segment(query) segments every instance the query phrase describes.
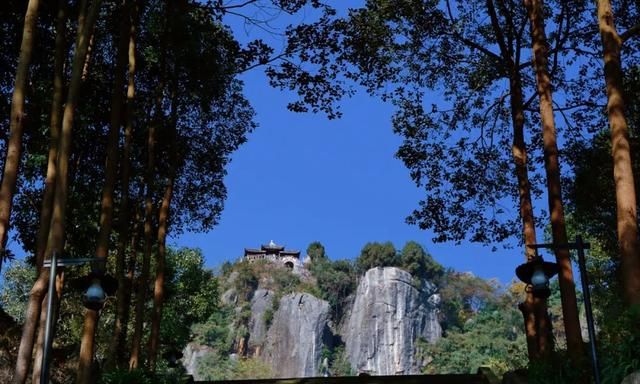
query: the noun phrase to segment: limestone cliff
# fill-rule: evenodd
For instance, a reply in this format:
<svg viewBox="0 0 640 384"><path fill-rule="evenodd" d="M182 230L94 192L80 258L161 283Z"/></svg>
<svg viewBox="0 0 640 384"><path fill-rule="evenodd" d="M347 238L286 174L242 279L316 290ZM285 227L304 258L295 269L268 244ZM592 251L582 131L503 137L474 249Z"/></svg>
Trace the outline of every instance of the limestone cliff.
<svg viewBox="0 0 640 384"><path fill-rule="evenodd" d="M328 342L330 335L328 324L329 318L329 304L325 301L306 293L296 293L284 296L279 303L278 309L274 315L272 324L267 333L262 359L270 365L275 377L303 377L318 376L320 372L322 352L323 346Z"/></svg>
<svg viewBox="0 0 640 384"><path fill-rule="evenodd" d="M436 342L441 336L442 331L437 318L437 306L440 298L435 292L435 286L425 281L418 288L409 273L393 267L371 269L361 278L350 313L342 332L348 358L354 370L375 375L415 374L420 372L422 363L416 359L416 342L420 337L430 342Z"/></svg>
<svg viewBox="0 0 640 384"><path fill-rule="evenodd" d="M223 319L228 325L228 333L235 340L229 350L221 353L228 354L230 360L252 358L260 361L269 367L271 376L279 378L321 376L334 370L328 363L339 355L344 375L350 364L352 373L364 372L375 375L418 374L425 363L416 357L418 339L423 339L429 342L437 341L442 333L438 318L439 296L434 285L426 281L416 282L409 272L393 267L371 269L359 279L357 289L345 305L341 319L333 318L329 303L308 293L296 292L287 294L278 299L284 293L276 281L287 281L289 272L276 270L264 272L259 279L259 284L247 294L238 295L244 288L231 281L223 286L222 301L229 310L230 317ZM189 372L197 372L198 360L204 361L202 356L215 352L209 348L192 343L185 352L184 364ZM306 280L307 287L314 284L313 280Z"/></svg>

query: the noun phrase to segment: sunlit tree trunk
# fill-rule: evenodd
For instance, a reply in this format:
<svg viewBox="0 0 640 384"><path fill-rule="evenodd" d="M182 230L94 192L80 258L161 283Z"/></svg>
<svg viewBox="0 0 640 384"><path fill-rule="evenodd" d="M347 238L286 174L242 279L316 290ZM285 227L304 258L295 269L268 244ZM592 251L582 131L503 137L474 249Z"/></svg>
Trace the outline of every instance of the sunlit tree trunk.
<svg viewBox="0 0 640 384"><path fill-rule="evenodd" d="M154 190L154 180L155 174L157 130L164 120L163 101L165 86L166 67L167 25L169 15L165 12L164 17L160 51L158 83L155 90L155 105L154 118L148 129L147 144L147 166L145 177L146 194L145 199L144 242L144 248L141 273L138 282L138 291L136 295L134 334L132 340L131 355L128 368L133 369L140 367L140 358L142 343L142 329L144 318L144 307L147 295L147 283L150 277L150 262L153 244L153 225L155 206L153 198Z"/></svg>
<svg viewBox="0 0 640 384"><path fill-rule="evenodd" d="M525 258L527 262L535 258L535 251L526 245L536 243L535 219L531 197L531 189L527 166L527 151L524 137L525 111L520 70L520 60L521 40L520 36L515 36L515 48L511 51L507 45L506 40L496 12L493 0L487 0L486 4L496 38L499 44L501 58L506 65L509 74L510 102L513 131L512 153L518 185L520 215L523 227L522 238L525 245ZM547 320L547 311L546 300L535 299L531 291L531 287L527 286L525 294L525 301L519 305L524 321L529 361L533 361L547 355L552 344L550 324ZM512 52L516 53L514 58Z"/></svg>
<svg viewBox="0 0 640 384"><path fill-rule="evenodd" d="M557 142L552 101L552 87L547 65L548 57L546 35L544 30L543 5L541 0L524 0L530 20L534 60L534 66L541 116L547 188L553 240L554 244L567 244L567 238L561 191L561 184ZM583 354L583 344L579 322L576 295L571 262L568 249L556 248L555 253L557 262L560 270L559 277L563 315L568 351L574 362L582 360Z"/></svg>
<svg viewBox="0 0 640 384"><path fill-rule="evenodd" d="M29 0L25 16L22 38L17 66L15 83L11 102L9 136L6 152L6 156L0 189L0 271L1 271L8 235L13 196L15 191L19 166L21 157L22 143L25 115L25 97L28 73L32 55L34 38L38 15L39 0Z"/></svg>
<svg viewBox="0 0 640 384"><path fill-rule="evenodd" d="M621 260L620 267L625 298L629 304L636 305L640 304L640 247L637 230L637 214L634 178L631 160L628 126L626 122L623 89L623 74L621 62L621 54L622 40L616 29L610 1L606 0L597 0L599 30L601 35L604 59L604 69L608 100L607 107L611 136L614 178L616 191L617 231Z"/></svg>
<svg viewBox="0 0 640 384"><path fill-rule="evenodd" d="M38 331L33 362L32 377L32 384L40 384L41 375L43 351L45 332L45 327L47 312L47 308L46 304L48 299L48 293L44 295L42 302ZM56 289L54 301L53 311L50 315L54 324L57 320L60 306L60 300L62 296L62 291L64 284L64 270L57 270L55 285Z"/></svg>
<svg viewBox="0 0 640 384"><path fill-rule="evenodd" d="M53 89L50 123L50 144L48 156L47 169L40 219L37 237L36 252L36 265L39 270L43 262L51 217L55 184L56 165L62 113L64 86L64 63L66 55L65 40L66 4L67 0L60 0L59 2L56 23L56 32L54 66Z"/></svg>
<svg viewBox="0 0 640 384"><path fill-rule="evenodd" d="M129 237L130 224L129 205L129 190L131 167L131 151L133 135L133 127L135 92L136 50L136 43L135 2L131 9L129 33L128 58L128 77L127 94L126 117L124 137L124 144L122 154L121 182L122 192L118 221L119 222L116 267L116 273L119 287L116 299L116 316L113 333L109 347L106 366L108 370L115 368L124 353L124 341L126 337L126 329L128 321L128 310L130 302L131 288L131 280L125 272L127 244ZM132 246L132 256L135 261L135 247ZM134 227L137 228L137 222Z"/></svg>
<svg viewBox="0 0 640 384"><path fill-rule="evenodd" d="M174 81L172 87L173 88L172 115L168 128L169 140L169 173L166 187L159 211L157 240L158 244L156 277L154 287L154 302L152 314L151 333L149 347L149 365L151 372L155 371L160 339L160 325L162 317L162 310L165 293L164 289L165 275L166 243L166 239L168 228L168 222L176 172L177 161L176 146L177 135L176 130L178 111L178 105L176 91L177 86Z"/></svg>
<svg viewBox="0 0 640 384"><path fill-rule="evenodd" d="M105 168L105 181L102 192L101 211L99 222L100 228L97 242L95 258L106 260L109 252L109 241L111 233L113 219L114 193L118 161L118 152L119 136L122 119L123 96L128 53L129 34L128 21L128 6L123 4L119 41L116 56L114 83L111 103L110 126L107 147L107 156ZM96 309L86 309L85 314L80 348L79 361L76 382L78 384L89 384L92 380L92 372L91 368L93 359L95 334L100 311Z"/></svg>
<svg viewBox="0 0 640 384"><path fill-rule="evenodd" d="M58 141L61 127L62 107L64 88L64 63L66 50L65 45L66 0L59 0L58 5L58 10L56 18L56 31L54 63L53 90L50 121L50 143L41 211L36 243L36 266L39 274L43 263L50 223L55 189L55 181ZM44 325L46 318L46 309L47 295L45 295L40 305L39 328L36 343L34 362L32 373L32 382L38 382L41 369L41 362L43 351L42 347L44 338ZM59 299L62 292L63 278L63 273L61 270L57 275L57 295ZM56 301L54 317L57 317L57 313L59 301Z"/></svg>
<svg viewBox="0 0 640 384"><path fill-rule="evenodd" d="M52 216L45 254L45 259L53 252L61 253L64 247L65 221L66 206L68 190L68 162L71 144L71 139L75 110L78 102L82 70L86 55L90 31L95 23L101 0L94 0L87 14L81 13L79 17L79 24L83 28L78 28L75 51L72 66L72 70L67 99L63 113L61 133L58 146L58 155L56 165L56 174ZM26 380L31 359L35 332L40 312L40 306L47 289L49 277L47 271L42 270L31 291L27 308L14 376L14 383L23 384Z"/></svg>

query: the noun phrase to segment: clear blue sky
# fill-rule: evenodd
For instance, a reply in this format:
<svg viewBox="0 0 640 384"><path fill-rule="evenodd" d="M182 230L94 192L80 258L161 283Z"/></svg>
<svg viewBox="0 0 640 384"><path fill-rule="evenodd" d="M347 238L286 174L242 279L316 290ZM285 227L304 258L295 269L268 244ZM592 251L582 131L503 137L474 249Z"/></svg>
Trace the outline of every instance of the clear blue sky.
<svg viewBox="0 0 640 384"><path fill-rule="evenodd" d="M264 74L258 69L244 75L246 94L256 111L259 127L233 156L225 182L228 189L228 197L220 225L209 233L186 234L172 240L174 245L202 248L209 266L216 266L227 260L234 260L243 254L243 247L256 247L271 240L288 247L304 251L309 243L316 240L322 242L331 258L355 258L365 243L372 241L392 241L398 249L408 240L418 241L442 264L460 271L469 271L486 278L497 277L503 284L515 277L514 268L523 261L523 251L517 248L492 252L491 248L473 244L433 244L430 233L406 224L404 220L417 205L423 194L412 182L402 162L393 156L402 138L393 134L390 123L392 107L361 93L343 103L343 118L331 121L321 115L292 113L286 110L286 103L294 96L270 87ZM254 29L249 31L238 21L232 21L232 25L240 39L248 39L260 33ZM363 1L340 1L340 7L356 6Z"/></svg>

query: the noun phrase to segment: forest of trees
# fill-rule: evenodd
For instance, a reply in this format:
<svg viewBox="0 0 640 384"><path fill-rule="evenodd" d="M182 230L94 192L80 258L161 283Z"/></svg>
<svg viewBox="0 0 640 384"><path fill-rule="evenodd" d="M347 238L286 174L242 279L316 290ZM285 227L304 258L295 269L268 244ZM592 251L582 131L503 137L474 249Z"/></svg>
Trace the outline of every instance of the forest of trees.
<svg viewBox="0 0 640 384"><path fill-rule="evenodd" d="M256 127L251 101L245 98L240 74L250 70L265 70L272 86L293 91L300 97L289 104L291 111L320 113L339 119L341 99L363 91L395 106L390 128L404 140L397 152L424 196L406 222L432 231L435 242L477 242L493 245L542 242L541 230L555 244L565 244L578 232L594 245L589 266L598 310L601 341L609 359L610 378L638 369L638 360L630 357L640 338L640 250L637 215L637 140L640 123L640 3L636 0L609 1L543 0L365 0L361 7L338 13L330 0L294 0L200 1L188 0L5 0L0 8L0 29L4 37L0 54L0 145L2 176L0 186L0 269L21 268L31 285L23 315L0 313L6 329L20 328L18 345L7 348L14 384L40 377L46 300L50 293L56 300L55 316L75 319L69 329L56 329L57 335L76 335L79 349L70 355L77 367L71 375L80 384L93 382L98 370L145 368L154 373L168 344L161 336L171 310L165 305L171 274L166 243L168 234L211 230L218 222L227 196L223 180L230 156ZM569 250L560 248L554 252L561 271L558 280L561 316L548 318L552 303L535 297L527 289L520 305L528 355L533 367L551 367L565 348L569 368L553 366L563 372L588 372ZM91 266L95 277L114 276L119 284L111 316L107 310L68 308L60 298L87 269L61 269L55 277L55 292L48 292L49 272L42 264L54 254L72 258L92 256L104 261ZM287 47L280 53L260 38L241 45L227 22L230 14L258 27L268 25L273 14L292 15L310 8L316 19L288 27L283 34ZM326 279L373 265L397 262L387 244L378 244L353 266L337 265ZM422 270L418 249L400 253L409 269ZM554 343L552 327L563 329L567 344ZM14 261L12 250L21 247L28 256L24 262ZM523 257L514 264L535 258L533 249L523 246ZM109 327L108 339L97 338L100 327Z"/></svg>

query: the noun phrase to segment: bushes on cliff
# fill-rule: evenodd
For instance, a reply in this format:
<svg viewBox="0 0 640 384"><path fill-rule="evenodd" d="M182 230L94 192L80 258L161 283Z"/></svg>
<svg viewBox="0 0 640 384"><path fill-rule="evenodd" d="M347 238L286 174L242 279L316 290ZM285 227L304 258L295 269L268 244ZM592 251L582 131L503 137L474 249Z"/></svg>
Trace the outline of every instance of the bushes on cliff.
<svg viewBox="0 0 640 384"><path fill-rule="evenodd" d="M333 262L327 258L320 258L310 264L310 273L315 277L317 286L321 293L321 298L329 302L331 310L336 319L340 319L343 315L345 302L347 298L356 288L356 275L354 267L348 260L338 260Z"/></svg>

